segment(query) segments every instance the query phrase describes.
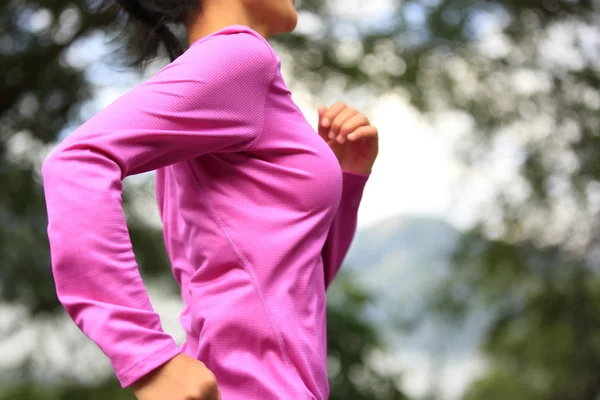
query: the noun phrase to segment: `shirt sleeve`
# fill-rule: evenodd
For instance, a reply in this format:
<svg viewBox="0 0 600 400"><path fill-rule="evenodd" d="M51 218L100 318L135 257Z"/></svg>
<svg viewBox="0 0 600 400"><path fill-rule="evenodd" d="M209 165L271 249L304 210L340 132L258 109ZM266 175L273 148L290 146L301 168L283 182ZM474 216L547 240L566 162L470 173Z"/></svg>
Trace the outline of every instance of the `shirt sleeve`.
<svg viewBox="0 0 600 400"><path fill-rule="evenodd" d="M328 288L340 268L354 237L356 231L358 211L365 185L370 175L343 171L343 185L342 196L340 204L331 226L325 243L321 253L324 267L325 283L325 287Z"/></svg>
<svg viewBox="0 0 600 400"><path fill-rule="evenodd" d="M76 324L109 358L122 387L128 386L181 352L172 337L163 331L158 314L153 309L139 273L133 252L122 205L122 178L188 160L208 153L244 151L251 147L262 131L265 98L277 65L274 52L265 40L247 32L212 36L194 44L176 60L102 110L63 141L43 163L42 172L48 219L48 231L52 267L58 299Z"/></svg>

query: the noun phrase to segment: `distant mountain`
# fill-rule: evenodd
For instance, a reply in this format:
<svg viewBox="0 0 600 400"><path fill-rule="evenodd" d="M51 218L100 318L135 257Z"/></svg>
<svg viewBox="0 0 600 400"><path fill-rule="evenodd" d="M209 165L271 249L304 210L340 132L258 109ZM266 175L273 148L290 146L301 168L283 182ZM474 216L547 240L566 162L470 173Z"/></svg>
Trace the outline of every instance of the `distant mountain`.
<svg viewBox="0 0 600 400"><path fill-rule="evenodd" d="M344 270L351 274L361 286L374 295L376 303L373 316L379 322L390 326L390 318L395 316L406 317L422 310L425 305L425 301L448 272L449 260L458 243L461 233L444 221L433 219L396 217L376 226L358 231L355 237L344 263Z"/></svg>
<svg viewBox="0 0 600 400"><path fill-rule="evenodd" d="M397 217L372 227L358 231L344 263L344 269L375 299L368 316L382 329L383 336L389 342L392 351L404 368L408 366L414 369L413 376L407 375L404 381L413 386L415 394L433 383L445 389L442 398L456 398L468 383L481 368L477 350L486 325L486 316L484 312L473 313L462 327L448 326L425 311L426 301L434 294L443 278L450 272L450 258L463 234L448 223L441 220L429 218ZM421 317L421 323L412 331L401 330L398 323L401 319L415 315Z"/></svg>
<svg viewBox="0 0 600 400"><path fill-rule="evenodd" d="M391 307L406 307L411 305L406 302L421 301L423 295L434 287L448 270L448 261L457 244L461 234L454 227L443 221L434 219L397 217L377 226L358 231L346 258L344 268L369 290L377 292L379 299Z"/></svg>
<svg viewBox="0 0 600 400"><path fill-rule="evenodd" d="M456 229L446 222L438 219L409 217L398 216L380 224L357 232L345 262L352 268L357 268L368 263L373 264L378 264L382 258L392 253L403 252L407 254L423 257L430 261L437 261L447 258L454 249L461 234Z"/></svg>

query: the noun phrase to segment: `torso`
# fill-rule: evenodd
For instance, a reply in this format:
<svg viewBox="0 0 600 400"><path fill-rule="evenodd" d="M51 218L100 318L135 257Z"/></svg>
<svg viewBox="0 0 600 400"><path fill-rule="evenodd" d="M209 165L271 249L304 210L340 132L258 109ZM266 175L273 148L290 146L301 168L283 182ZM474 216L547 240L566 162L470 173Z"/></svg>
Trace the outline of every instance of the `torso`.
<svg viewBox="0 0 600 400"><path fill-rule="evenodd" d="M159 193L167 210L164 216L165 227L177 233L165 238L185 243L184 262L174 263L174 273L181 285L186 307L181 319L187 335L184 351L202 361L216 374L224 399L324 399L328 397L326 366L325 293L321 251L330 225L339 205L342 187L342 172L334 154L309 124L293 101L282 77L277 73L267 94L263 132L248 152L211 154L159 170L157 174Z"/></svg>

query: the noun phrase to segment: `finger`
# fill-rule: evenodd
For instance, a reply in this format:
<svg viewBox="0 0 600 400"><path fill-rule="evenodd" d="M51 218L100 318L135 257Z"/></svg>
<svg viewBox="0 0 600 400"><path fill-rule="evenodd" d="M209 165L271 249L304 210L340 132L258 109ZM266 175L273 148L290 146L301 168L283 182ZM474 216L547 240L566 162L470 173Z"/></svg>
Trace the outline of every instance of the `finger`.
<svg viewBox="0 0 600 400"><path fill-rule="evenodd" d="M350 119L357 114L356 110L350 107L348 107L342 111L336 116L331 125L329 136L329 138L333 139L339 135L341 127ZM341 142L339 139L343 139L343 137L338 139L338 142L343 143L343 140Z"/></svg>
<svg viewBox="0 0 600 400"><path fill-rule="evenodd" d="M317 107L319 118L320 119L322 119L324 115L328 109L328 107L322 104Z"/></svg>
<svg viewBox="0 0 600 400"><path fill-rule="evenodd" d="M323 118L328 109L325 105L321 105L317 107L318 115L318 134L325 140L327 140L328 136L327 137L329 130L328 128L323 126Z"/></svg>
<svg viewBox="0 0 600 400"><path fill-rule="evenodd" d="M358 128L347 136L348 141L354 141L367 138L373 138L378 140L378 131L376 127L371 125L363 126Z"/></svg>
<svg viewBox="0 0 600 400"><path fill-rule="evenodd" d="M330 127L332 122L339 113L346 108L348 108L346 104L342 102L337 102L332 106L324 113L323 118L321 122L324 128L328 128Z"/></svg>
<svg viewBox="0 0 600 400"><path fill-rule="evenodd" d="M370 125L370 121L368 119L365 115L359 113L353 116L346 121L341 127L339 131L339 135L345 136L362 126L366 126Z"/></svg>

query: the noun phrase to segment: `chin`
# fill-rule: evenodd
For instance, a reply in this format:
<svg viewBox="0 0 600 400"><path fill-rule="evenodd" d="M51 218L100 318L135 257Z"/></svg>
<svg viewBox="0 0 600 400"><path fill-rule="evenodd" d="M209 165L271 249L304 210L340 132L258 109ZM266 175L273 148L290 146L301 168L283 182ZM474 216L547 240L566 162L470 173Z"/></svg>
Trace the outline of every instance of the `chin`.
<svg viewBox="0 0 600 400"><path fill-rule="evenodd" d="M282 33L287 33L291 32L296 28L298 20L297 14L294 14L293 18L289 18L287 26L284 32Z"/></svg>
<svg viewBox="0 0 600 400"><path fill-rule="evenodd" d="M296 28L298 20L298 15L296 10L293 8L285 15L281 15L277 22L277 27L273 27L276 29L273 29L274 34L280 34L292 32Z"/></svg>

